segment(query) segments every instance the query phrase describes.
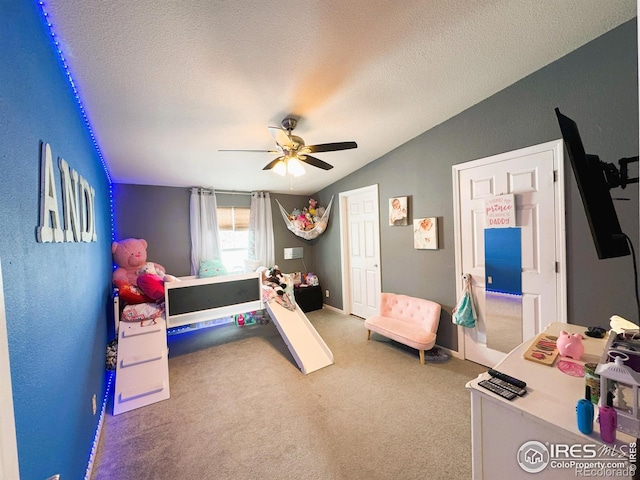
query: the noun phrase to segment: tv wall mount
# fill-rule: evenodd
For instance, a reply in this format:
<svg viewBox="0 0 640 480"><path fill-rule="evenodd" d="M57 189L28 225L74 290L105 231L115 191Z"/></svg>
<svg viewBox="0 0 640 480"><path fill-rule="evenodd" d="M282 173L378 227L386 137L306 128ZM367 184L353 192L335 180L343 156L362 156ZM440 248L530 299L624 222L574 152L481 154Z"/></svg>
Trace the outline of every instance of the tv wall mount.
<svg viewBox="0 0 640 480"><path fill-rule="evenodd" d="M608 163L603 161L600 161L601 166L606 179L609 189L620 187L624 190L628 184L640 182L638 177L632 178L628 178L628 164L638 162L640 157L636 156L637 157L622 158L618 160L619 168L612 163Z"/></svg>

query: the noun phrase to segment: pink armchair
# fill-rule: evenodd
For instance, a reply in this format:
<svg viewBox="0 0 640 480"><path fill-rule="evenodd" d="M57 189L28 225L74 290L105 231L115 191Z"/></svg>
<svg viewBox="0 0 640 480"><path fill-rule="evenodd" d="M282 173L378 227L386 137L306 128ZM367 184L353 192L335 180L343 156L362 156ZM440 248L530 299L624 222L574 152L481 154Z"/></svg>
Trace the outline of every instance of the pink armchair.
<svg viewBox="0 0 640 480"><path fill-rule="evenodd" d="M367 340L369 340L372 331L403 344L419 350L420 363L424 365L424 350L430 350L435 344L437 331L439 323L441 308L439 304L432 301L400 294L388 293L381 293L379 305L379 315L366 319L364 323L367 330Z"/></svg>

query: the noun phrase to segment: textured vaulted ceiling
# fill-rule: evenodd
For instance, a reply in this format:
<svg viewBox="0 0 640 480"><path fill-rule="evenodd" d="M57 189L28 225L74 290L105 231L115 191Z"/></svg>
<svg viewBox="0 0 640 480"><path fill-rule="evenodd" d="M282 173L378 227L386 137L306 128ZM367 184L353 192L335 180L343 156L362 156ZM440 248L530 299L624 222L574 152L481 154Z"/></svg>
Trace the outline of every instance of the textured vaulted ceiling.
<svg viewBox="0 0 640 480"><path fill-rule="evenodd" d="M114 182L174 186L202 186L225 190L257 190L301 194L312 194L422 133L635 16L636 0L413 0L394 1L186 0L54 0L44 6L76 83L92 127ZM307 166L307 174L293 181L261 169L276 156L268 153L217 152L221 149L270 149L275 146L266 126L277 126L288 113L301 117L295 133L311 144L354 140L359 149L316 154L336 168L326 171Z"/></svg>

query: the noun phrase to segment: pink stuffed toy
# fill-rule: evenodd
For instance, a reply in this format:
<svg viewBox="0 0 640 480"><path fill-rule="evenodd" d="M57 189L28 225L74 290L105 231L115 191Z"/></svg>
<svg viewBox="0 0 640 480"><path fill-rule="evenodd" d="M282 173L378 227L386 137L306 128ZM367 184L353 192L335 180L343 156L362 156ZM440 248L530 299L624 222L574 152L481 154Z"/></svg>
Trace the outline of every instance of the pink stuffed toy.
<svg viewBox="0 0 640 480"><path fill-rule="evenodd" d="M117 242L112 242L112 252L114 261L117 267L113 274L113 282L116 287L128 290L138 288L142 294L138 299L132 298L126 303L140 303L151 300L156 301L164 298L164 279L166 272L162 265L147 261L147 242L143 239L128 238ZM147 273L152 268L154 273Z"/></svg>

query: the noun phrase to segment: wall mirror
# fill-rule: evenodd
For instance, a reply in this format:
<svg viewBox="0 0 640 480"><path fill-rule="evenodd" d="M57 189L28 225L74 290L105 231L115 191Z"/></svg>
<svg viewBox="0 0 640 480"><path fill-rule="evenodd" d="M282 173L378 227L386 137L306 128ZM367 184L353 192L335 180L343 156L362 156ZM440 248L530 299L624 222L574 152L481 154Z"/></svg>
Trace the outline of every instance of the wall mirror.
<svg viewBox="0 0 640 480"><path fill-rule="evenodd" d="M484 320L486 331L486 343L488 348L508 353L523 342L522 287L522 269L521 232L520 228L490 228L484 230L485 252L485 311Z"/></svg>

